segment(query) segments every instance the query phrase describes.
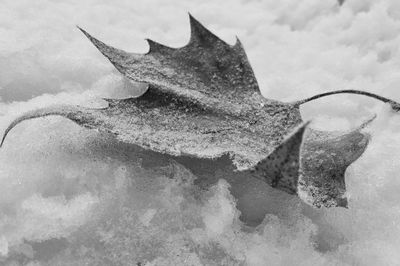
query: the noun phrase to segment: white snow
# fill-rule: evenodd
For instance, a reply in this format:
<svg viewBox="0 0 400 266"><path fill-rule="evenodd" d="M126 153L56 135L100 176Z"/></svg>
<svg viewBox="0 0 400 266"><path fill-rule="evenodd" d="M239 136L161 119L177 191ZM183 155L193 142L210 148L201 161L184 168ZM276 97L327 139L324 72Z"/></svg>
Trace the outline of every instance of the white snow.
<svg viewBox="0 0 400 266"><path fill-rule="evenodd" d="M326 130L343 130L355 127L377 112L378 118L368 130L373 137L365 154L347 170L346 179L350 201L348 209L311 209L298 199L276 191L257 181L243 181L220 173L211 187L198 188L192 185L196 177L180 164L169 162L166 158L121 145L109 138L81 128L61 118L39 119L21 124L12 131L0 153L0 265L9 265L131 265L140 262L145 265L397 265L400 260L400 185L400 116L376 101L360 96L340 95L305 104L301 111L305 119L313 119L313 127ZM298 100L319 93L339 89L358 89L373 92L400 101L400 2L396 0L347 0L340 8L336 0L193 1L161 0L109 1L23 1L1 0L0 13L0 128L5 128L14 117L29 109L54 103L77 104L96 107L104 105L102 97L123 98L137 93L144 88L124 81L111 65L74 26L79 25L95 36L109 44L128 51L147 52L146 37L174 47L183 46L189 39L188 11L224 40L234 44L236 34L243 43L265 97L288 101Z"/></svg>

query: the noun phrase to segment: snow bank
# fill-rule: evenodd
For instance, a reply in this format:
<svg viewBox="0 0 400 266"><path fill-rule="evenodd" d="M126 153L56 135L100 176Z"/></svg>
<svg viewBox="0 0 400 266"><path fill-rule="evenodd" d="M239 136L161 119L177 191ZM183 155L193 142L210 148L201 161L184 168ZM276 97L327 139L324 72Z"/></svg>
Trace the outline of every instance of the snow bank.
<svg viewBox="0 0 400 266"><path fill-rule="evenodd" d="M400 182L398 177L400 152L400 116L375 101L358 96L335 96L310 103L302 108L303 117L314 119L313 127L332 130L353 128L376 112L379 118L367 129L372 135L372 140L364 155L348 169L346 177L349 197L349 209L313 209L296 198L274 190L259 181L244 179L232 171L224 159L214 162L181 158L177 160L116 142L112 139L78 127L71 122L58 118L46 118L20 124L9 136L0 154L0 265L7 265L242 265L396 265L400 259ZM264 95L271 98L289 101L336 89L361 89L380 94L400 101L400 36L400 4L395 0L347 0L340 8L336 0L228 1L121 1L111 4L105 1L19 1L3 0L0 12L0 128L4 128L13 117L29 109L55 103L73 103L89 106L103 106L102 97L125 97L139 93L143 86L125 82L74 26L78 24L100 39L128 51L146 52L145 37L177 47L184 45L189 38L188 11L228 42L233 43L236 33L244 44Z"/></svg>

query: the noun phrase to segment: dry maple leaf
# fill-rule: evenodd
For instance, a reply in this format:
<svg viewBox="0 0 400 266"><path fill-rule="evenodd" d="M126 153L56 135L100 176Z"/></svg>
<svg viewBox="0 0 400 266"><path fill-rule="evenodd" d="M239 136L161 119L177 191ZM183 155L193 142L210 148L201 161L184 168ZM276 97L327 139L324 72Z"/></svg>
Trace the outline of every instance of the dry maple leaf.
<svg viewBox="0 0 400 266"><path fill-rule="evenodd" d="M148 83L148 90L139 97L119 100L108 99L108 108L94 109L77 106L52 106L29 112L16 119L6 130L1 145L10 130L20 122L29 119L53 115L63 116L85 127L113 134L118 140L162 153L173 155L188 155L201 158L215 158L228 154L239 171L244 171L266 182L276 188L292 194L302 194L305 201L317 207L347 206L344 175L346 168L362 154L368 143L369 136L361 131L362 126L350 132L327 132L312 130L302 120L299 109L300 105L315 99L332 94L343 93L354 93L369 96L390 104L397 111L400 106L395 102L377 95L365 92L350 90L336 91L318 95L301 101L287 103L264 98L261 94L255 77L244 50L239 40L232 46L224 42L190 16L191 35L189 43L181 48L171 48L149 40L150 51L145 54L130 53L111 47L96 39L81 29L86 36L111 62L121 74L132 81Z"/></svg>

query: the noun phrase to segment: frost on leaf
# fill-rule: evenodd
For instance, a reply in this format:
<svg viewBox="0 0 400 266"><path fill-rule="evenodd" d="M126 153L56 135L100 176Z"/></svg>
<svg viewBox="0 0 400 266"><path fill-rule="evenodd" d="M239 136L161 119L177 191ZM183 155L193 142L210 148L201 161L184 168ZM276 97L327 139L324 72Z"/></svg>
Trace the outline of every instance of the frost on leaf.
<svg viewBox="0 0 400 266"><path fill-rule="evenodd" d="M399 110L399 105L391 100L366 92L348 90L331 92L292 103L287 103L264 98L261 94L255 77L239 39L234 46L224 42L190 16L191 36L188 44L180 48L173 48L148 40L150 48L147 54L129 53L109 46L81 30L103 55L107 57L121 74L132 81L148 83L148 90L138 97L119 100L115 99L108 99L108 107L100 109L93 109L77 106L52 106L29 112L16 119L6 130L3 140L10 130L21 121L51 115L57 115L65 117L84 127L113 134L118 140L158 152L177 156L188 155L200 158L215 158L228 154L239 171L246 171L253 176L263 180L272 186L291 194L304 194L307 202L317 207L347 206L344 175L347 167L362 154L368 144L368 136L361 132L361 127L349 132L338 132L332 133L308 129L300 116L299 106L314 99L336 93L353 93L366 95L391 104L394 109Z"/></svg>

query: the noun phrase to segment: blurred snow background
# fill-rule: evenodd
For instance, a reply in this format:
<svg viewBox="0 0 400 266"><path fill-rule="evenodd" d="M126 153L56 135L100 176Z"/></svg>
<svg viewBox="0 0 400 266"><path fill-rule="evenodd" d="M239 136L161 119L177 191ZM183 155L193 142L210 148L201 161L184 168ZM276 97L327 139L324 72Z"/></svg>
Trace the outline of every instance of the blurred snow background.
<svg viewBox="0 0 400 266"><path fill-rule="evenodd" d="M0 265L338 265L398 265L400 258L400 132L400 117L378 102L359 96L342 95L322 99L304 106L301 112L306 119L313 118L313 127L328 130L345 130L356 126L376 112L379 118L367 129L372 134L372 140L365 154L348 169L346 176L350 201L348 209L314 209L302 203L299 199L274 190L258 181L246 179L233 172L224 158L215 163L187 158L172 158L118 143L108 137L80 128L71 122L58 118L39 119L21 124L9 136L0 152ZM71 103L89 106L102 106L101 97L125 97L139 93L143 86L127 83L75 27L79 25L95 36L109 44L128 51L147 52L145 37L175 47L183 46L189 39L188 11L220 37L232 44L238 35L244 45L264 96L285 101L295 100L335 89L358 89L370 91L400 101L400 2L396 0L348 0L340 7L336 0L285 0L179 1L175 0L93 1L0 0L0 128L4 128L15 116L35 107L58 103Z"/></svg>

